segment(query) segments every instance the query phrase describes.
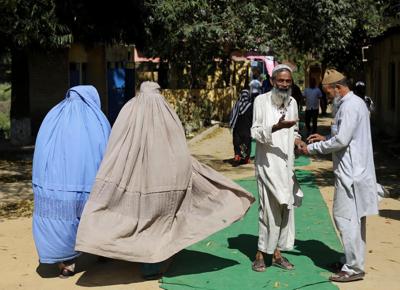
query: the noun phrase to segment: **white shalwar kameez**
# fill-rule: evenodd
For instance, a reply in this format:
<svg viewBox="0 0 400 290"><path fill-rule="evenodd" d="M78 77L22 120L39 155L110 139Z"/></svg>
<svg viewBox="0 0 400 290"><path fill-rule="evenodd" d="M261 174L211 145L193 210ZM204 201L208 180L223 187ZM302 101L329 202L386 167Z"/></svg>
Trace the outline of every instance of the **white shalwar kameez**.
<svg viewBox="0 0 400 290"><path fill-rule="evenodd" d="M284 250L289 250L293 248L295 237L294 210L294 206L299 204L303 195L299 187L294 174L294 144L295 138L302 138L298 133L298 126L296 125L288 129L285 128L272 133L272 126L277 123L283 114L285 114L285 120L298 120L298 112L296 100L292 97L284 104L284 108L279 108L272 100L272 95L269 91L268 93L257 96L254 103L253 124L251 130L251 135L256 141L256 149L255 164L260 204L259 211L259 231L258 250L268 254L273 254L275 249Z"/></svg>
<svg viewBox="0 0 400 290"><path fill-rule="evenodd" d="M365 216L378 213L378 198L370 128L369 112L362 99L350 92L339 100L337 112L331 130L331 139L311 144L306 147L311 154L327 154L332 153L335 178L335 189L333 205L333 216L337 227L341 235L346 260L342 270L351 275L364 272L365 246Z"/></svg>

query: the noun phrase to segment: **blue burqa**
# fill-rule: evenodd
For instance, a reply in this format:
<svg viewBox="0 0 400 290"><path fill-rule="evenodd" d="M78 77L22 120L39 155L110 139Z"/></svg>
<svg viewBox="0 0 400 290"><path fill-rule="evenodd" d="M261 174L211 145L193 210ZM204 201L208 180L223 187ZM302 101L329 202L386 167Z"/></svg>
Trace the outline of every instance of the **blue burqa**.
<svg viewBox="0 0 400 290"><path fill-rule="evenodd" d="M74 258L80 254L74 250L77 230L81 214L92 187L105 150L110 130L110 124L101 110L100 99L97 90L92 86L76 86L68 90L65 99L53 108L46 116L41 126L37 137L33 161L32 182L34 195L33 236L41 263L55 263L69 260Z"/></svg>

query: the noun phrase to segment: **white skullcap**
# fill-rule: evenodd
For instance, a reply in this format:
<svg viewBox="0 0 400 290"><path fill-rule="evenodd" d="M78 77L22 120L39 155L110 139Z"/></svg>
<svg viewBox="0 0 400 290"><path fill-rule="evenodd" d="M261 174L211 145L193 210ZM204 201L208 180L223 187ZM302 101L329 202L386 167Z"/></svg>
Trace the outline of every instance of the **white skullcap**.
<svg viewBox="0 0 400 290"><path fill-rule="evenodd" d="M276 66L275 66L272 71L272 75L274 75L275 72L282 69L285 69L291 72L289 73L292 73L292 69L287 65L285 64L280 64Z"/></svg>

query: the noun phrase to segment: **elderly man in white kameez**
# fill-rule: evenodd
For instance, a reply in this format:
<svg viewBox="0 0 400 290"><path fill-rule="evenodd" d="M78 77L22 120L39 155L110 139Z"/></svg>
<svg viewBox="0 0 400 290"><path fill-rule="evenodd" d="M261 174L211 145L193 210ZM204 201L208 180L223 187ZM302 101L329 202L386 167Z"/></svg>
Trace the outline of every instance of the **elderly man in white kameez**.
<svg viewBox="0 0 400 290"><path fill-rule="evenodd" d="M326 70L322 84L330 98L338 98L338 109L331 130L331 136L323 136L316 134L309 136L308 140L311 144L302 149L305 154L327 154L332 153L334 174L335 174L335 189L333 207L333 216L337 227L341 235L345 257L344 264L337 268L338 272L328 279L337 282L348 282L363 279L365 274L364 269L366 238L366 215L378 214L378 198L370 128L369 111L363 100L356 96L349 88L345 76L334 70Z"/></svg>
<svg viewBox="0 0 400 290"><path fill-rule="evenodd" d="M291 97L292 73L290 67L283 65L278 65L273 69L271 81L273 88L270 92L258 96L254 103L253 124L251 130L252 137L257 141L255 163L260 205L259 210L259 230L258 249L255 260L252 265L253 271L264 272L268 266L274 265L287 270L294 270L294 265L281 255L281 250L289 250L293 248L295 239L294 216L294 207L299 204L303 195L299 187L294 174L294 147L302 148L306 146L298 132L298 108L295 99Z"/></svg>

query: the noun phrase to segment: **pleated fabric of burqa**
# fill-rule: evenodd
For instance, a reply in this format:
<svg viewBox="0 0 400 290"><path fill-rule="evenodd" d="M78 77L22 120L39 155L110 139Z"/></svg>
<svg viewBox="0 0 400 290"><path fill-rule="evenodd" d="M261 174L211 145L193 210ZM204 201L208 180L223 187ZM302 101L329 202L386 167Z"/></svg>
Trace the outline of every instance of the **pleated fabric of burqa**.
<svg viewBox="0 0 400 290"><path fill-rule="evenodd" d="M83 213L77 235L76 250L128 261L152 263L163 261L186 247L199 241L242 218L254 201L253 195L211 168L200 163L189 154L183 127L178 117L160 93L158 84L153 82L143 82L138 94L123 107L112 129L107 149L88 202Z"/></svg>

